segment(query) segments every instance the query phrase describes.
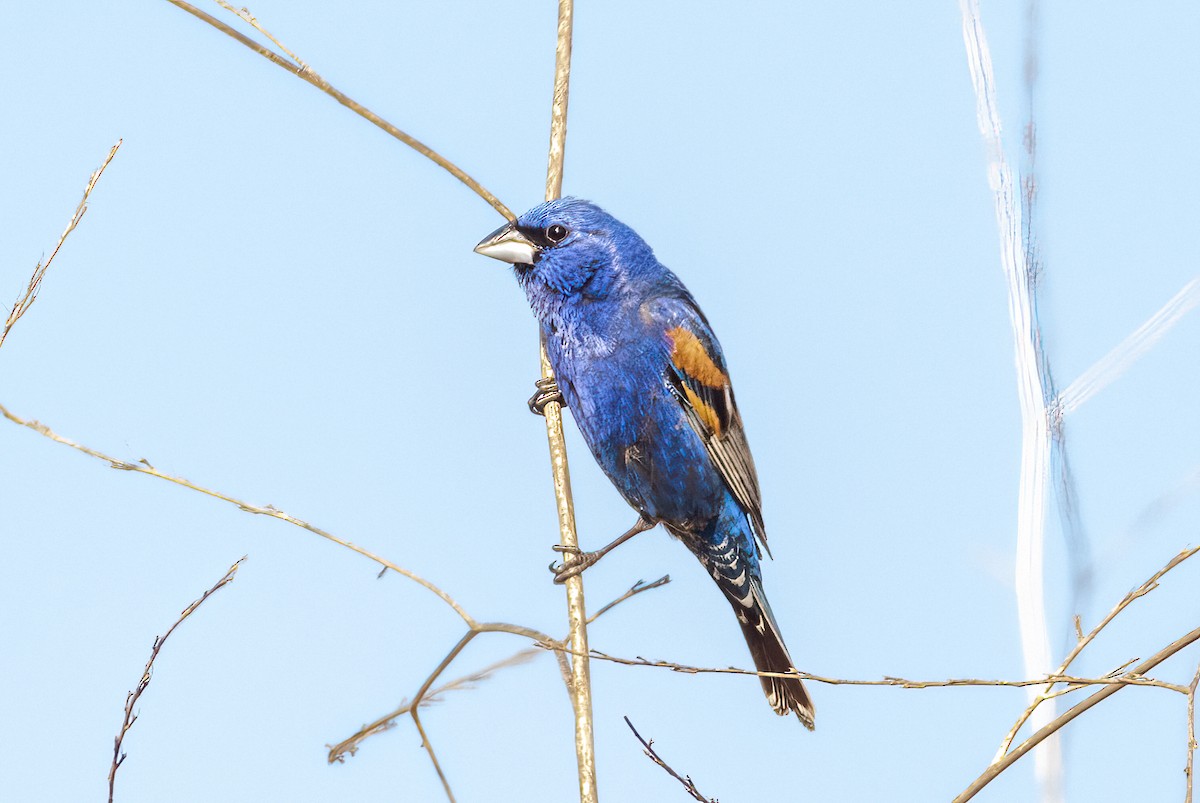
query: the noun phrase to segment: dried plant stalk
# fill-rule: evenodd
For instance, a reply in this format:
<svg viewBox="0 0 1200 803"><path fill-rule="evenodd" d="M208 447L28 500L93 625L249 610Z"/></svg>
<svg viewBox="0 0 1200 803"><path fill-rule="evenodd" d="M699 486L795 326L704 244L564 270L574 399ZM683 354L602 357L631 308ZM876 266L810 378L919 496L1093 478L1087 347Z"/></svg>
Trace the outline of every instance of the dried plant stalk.
<svg viewBox="0 0 1200 803"><path fill-rule="evenodd" d="M0 333L0 346L2 346L12 328L36 301L40 290L41 284L50 266L67 238L77 226L86 212L88 199L104 171L115 156L123 141L119 140L111 149L100 167L91 174L83 195L72 217L61 235L50 256L45 262L38 262L23 294L14 304Z"/></svg>
<svg viewBox="0 0 1200 803"><path fill-rule="evenodd" d="M597 803L597 795L586 605L582 577L579 573L566 581L572 680L570 688L575 719L575 741L581 803ZM556 55L546 189L546 200L552 200L561 196L566 134L573 18L573 0L559 0ZM560 545L569 551L577 549L578 545L561 409L558 403L549 403L544 409L559 527ZM541 372L544 379L555 379L542 341L540 353Z"/></svg>

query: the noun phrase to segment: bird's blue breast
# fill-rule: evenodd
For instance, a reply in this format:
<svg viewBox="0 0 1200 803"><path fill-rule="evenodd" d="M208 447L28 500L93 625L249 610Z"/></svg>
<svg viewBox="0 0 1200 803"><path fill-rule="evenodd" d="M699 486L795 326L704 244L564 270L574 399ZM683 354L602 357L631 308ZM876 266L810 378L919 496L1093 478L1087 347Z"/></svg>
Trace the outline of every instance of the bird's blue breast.
<svg viewBox="0 0 1200 803"><path fill-rule="evenodd" d="M729 493L699 437L688 421L666 378L668 356L661 346L663 333L643 331L646 326L635 313L626 315L618 312L610 316L588 315L588 323L604 322L604 327L572 327L569 317L562 329L546 332L548 354L569 409L598 464L630 504L646 516L688 530L697 529L720 514Z"/></svg>

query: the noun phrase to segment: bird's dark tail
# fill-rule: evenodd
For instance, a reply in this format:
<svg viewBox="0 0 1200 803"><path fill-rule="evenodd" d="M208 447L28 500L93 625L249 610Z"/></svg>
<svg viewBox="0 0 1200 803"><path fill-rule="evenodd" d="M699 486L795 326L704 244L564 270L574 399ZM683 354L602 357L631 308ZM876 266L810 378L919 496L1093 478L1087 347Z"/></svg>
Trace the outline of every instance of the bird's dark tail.
<svg viewBox="0 0 1200 803"><path fill-rule="evenodd" d="M738 617L742 631L757 670L761 672L794 672L794 664L780 634L778 626L757 580L751 580L751 595L754 610L743 616L745 609L740 601L729 599ZM797 677L761 677L760 681L769 703L775 712L783 717L794 712L803 725L810 730L814 729L814 706L802 681Z"/></svg>
<svg viewBox="0 0 1200 803"><path fill-rule="evenodd" d="M716 518L697 534L668 525L668 530L681 539L698 558L721 589L737 617L757 671L786 673L794 670L793 663L771 609L762 589L754 542L747 527L745 516L736 511L723 522ZM814 730L814 708L807 691L799 677L761 677L760 681L771 706L777 714L784 716L794 712L805 727Z"/></svg>

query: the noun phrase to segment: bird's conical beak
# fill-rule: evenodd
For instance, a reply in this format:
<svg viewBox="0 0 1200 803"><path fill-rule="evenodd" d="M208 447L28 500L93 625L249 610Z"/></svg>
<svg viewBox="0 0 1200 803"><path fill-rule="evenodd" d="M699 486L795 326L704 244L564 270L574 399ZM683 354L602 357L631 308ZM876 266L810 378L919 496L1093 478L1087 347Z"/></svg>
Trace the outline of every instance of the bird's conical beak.
<svg viewBox="0 0 1200 803"><path fill-rule="evenodd" d="M476 253L514 264L532 264L539 248L516 228L514 224L510 223L501 227L484 238L474 249Z"/></svg>

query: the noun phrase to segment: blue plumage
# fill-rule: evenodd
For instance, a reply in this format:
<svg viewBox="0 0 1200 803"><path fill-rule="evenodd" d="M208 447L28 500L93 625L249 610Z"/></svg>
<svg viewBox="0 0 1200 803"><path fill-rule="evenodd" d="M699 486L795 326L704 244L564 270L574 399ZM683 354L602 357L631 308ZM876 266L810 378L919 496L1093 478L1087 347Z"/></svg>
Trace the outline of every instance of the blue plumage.
<svg viewBox="0 0 1200 803"><path fill-rule="evenodd" d="M758 482L719 343L688 290L634 231L591 203L568 197L539 205L482 241L476 251L513 263L517 277L542 328L559 389L598 464L648 526L659 522L691 550L714 578L734 610L759 671L786 672L793 665L762 589L759 548L766 545ZM802 682L795 678L762 678L765 693L777 714L793 712L811 729L814 709Z"/></svg>

